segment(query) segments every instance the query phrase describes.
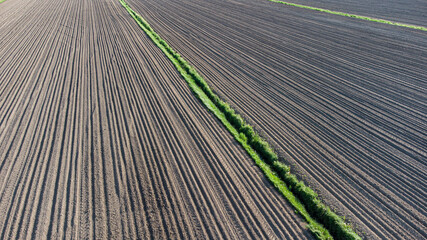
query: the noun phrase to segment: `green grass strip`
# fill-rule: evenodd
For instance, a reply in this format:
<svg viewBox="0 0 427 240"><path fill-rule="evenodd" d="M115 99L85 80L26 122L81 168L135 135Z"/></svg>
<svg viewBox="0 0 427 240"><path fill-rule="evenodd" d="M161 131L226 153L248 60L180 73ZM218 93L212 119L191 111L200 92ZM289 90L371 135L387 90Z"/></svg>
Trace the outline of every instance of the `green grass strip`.
<svg viewBox="0 0 427 240"><path fill-rule="evenodd" d="M7 0L0 0L0 4L1 3L5 1Z"/></svg>
<svg viewBox="0 0 427 240"><path fill-rule="evenodd" d="M296 176L290 173L290 168L278 160L277 154L273 150L266 141L261 138L253 129L253 127L246 123L240 115L236 113L228 104L223 101L215 94L204 80L188 62L186 61L163 40L150 26L143 18L129 7L124 0L120 0L121 3L144 31L152 40L164 53L170 60L185 80L196 97L217 117L251 157L269 180L276 188L290 203L305 220L308 224L308 228L317 239L332 239L332 235L338 239L361 239L344 220L333 212L320 201L315 193L302 182L297 180Z"/></svg>
<svg viewBox="0 0 427 240"><path fill-rule="evenodd" d="M425 27L394 22L386 20L368 17L340 12L319 8L303 5L292 3L275 0L269 0L269 1L283 4L296 7L308 9L318 11L332 14L349 17L359 19L376 22L387 24L404 27L421 30L423 31L427 31L427 28Z"/></svg>

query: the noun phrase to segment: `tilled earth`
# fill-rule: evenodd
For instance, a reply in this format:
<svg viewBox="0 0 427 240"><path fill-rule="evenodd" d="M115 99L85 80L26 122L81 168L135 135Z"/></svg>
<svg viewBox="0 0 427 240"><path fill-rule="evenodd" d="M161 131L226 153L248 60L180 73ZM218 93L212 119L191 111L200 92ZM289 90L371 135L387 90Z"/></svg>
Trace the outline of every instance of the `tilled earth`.
<svg viewBox="0 0 427 240"><path fill-rule="evenodd" d="M271 238L312 239L301 219L264 177L252 161L220 123L202 105L193 95L172 64L148 38L117 0L8 0L0 4L0 239L206 239L228 239Z"/></svg>
<svg viewBox="0 0 427 240"><path fill-rule="evenodd" d="M146 18L151 25L169 44L186 58L205 78L217 93L234 107L272 143L286 162L292 166L292 171L317 191L326 204L348 219L361 234L371 239L427 239L427 32L339 16L273 3L266 0L214 0L210 1L194 0L129 0L130 6Z"/></svg>

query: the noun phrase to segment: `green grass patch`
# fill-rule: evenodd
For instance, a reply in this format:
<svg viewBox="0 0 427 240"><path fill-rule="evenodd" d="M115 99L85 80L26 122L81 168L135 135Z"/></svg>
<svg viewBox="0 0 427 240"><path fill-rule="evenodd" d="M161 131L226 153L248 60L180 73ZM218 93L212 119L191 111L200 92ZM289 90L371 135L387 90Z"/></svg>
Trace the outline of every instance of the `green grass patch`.
<svg viewBox="0 0 427 240"><path fill-rule="evenodd" d="M419 26L400 23L386 20L368 17L352 14L341 12L333 11L325 9L319 8L303 5L292 3L275 0L269 0L269 1L283 4L296 7L308 9L318 11L332 14L337 15L349 17L359 19L387 24L404 27L421 30L423 31L427 31L426 27Z"/></svg>
<svg viewBox="0 0 427 240"><path fill-rule="evenodd" d="M7 0L0 0L0 4L1 3L5 1Z"/></svg>
<svg viewBox="0 0 427 240"><path fill-rule="evenodd" d="M308 224L308 228L317 239L332 239L332 235L338 239L361 239L344 220L333 212L317 198L317 194L297 179L295 175L291 174L289 166L279 161L277 155L267 142L260 137L249 124L226 103L219 98L211 89L202 77L198 74L196 70L165 42L150 26L143 18L129 7L124 0L120 0L121 3L144 31L172 62L197 98L216 116L256 163L268 179L275 187L289 202L304 219Z"/></svg>

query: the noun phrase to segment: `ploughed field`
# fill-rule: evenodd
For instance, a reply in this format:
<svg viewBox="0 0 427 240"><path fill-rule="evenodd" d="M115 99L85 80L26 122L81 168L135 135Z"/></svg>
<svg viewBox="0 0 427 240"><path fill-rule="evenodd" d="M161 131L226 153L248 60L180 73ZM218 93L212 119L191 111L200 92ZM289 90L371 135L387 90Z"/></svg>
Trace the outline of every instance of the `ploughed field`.
<svg viewBox="0 0 427 240"><path fill-rule="evenodd" d="M261 132L275 147L285 161L291 165L291 170L317 191L325 203L352 223L359 233L370 239L427 239L427 36L426 32L339 16L258 0L209 1L195 0L128 0L129 5L143 16L165 40L195 66L217 93L230 104ZM398 14L391 20L400 21Z"/></svg>
<svg viewBox="0 0 427 240"><path fill-rule="evenodd" d="M249 157L213 115L197 100L172 64L139 27L117 0L8 0L0 4L0 239L110 239L193 239L312 238L301 219L265 178Z"/></svg>
<svg viewBox="0 0 427 240"><path fill-rule="evenodd" d="M95 239L117 238L144 239L289 239L312 238L303 220L267 180L249 156L215 116L197 99L172 63L141 29L118 0L7 0L0 3L0 239L50 238ZM218 95L232 106L274 146L283 161L291 166L291 171L317 191L324 203L346 218L361 236L371 239L427 239L427 47L427 32L321 13L262 0L127 0L128 5L143 17L164 40L195 67ZM390 10L366 3L347 0L336 4L331 1L300 1L293 2L334 10L425 26L422 2L410 0L415 4L402 8L415 14L396 13L397 1L385 4Z"/></svg>
<svg viewBox="0 0 427 240"><path fill-rule="evenodd" d="M379 18L402 23L410 24L427 27L427 2L424 0L407 0L403 1L399 0L380 0L376 1L368 0L286 0L288 2L320 8L348 13L352 14L356 14L368 17Z"/></svg>

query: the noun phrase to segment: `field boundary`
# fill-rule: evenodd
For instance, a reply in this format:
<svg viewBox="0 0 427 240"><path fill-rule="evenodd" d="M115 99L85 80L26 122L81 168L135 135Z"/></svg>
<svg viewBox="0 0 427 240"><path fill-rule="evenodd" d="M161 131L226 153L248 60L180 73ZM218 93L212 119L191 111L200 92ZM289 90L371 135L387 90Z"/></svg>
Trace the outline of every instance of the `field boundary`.
<svg viewBox="0 0 427 240"><path fill-rule="evenodd" d="M302 182L297 179L296 176L290 173L290 167L280 162L277 155L267 142L259 136L249 124L226 103L219 98L211 89L202 77L198 74L196 70L165 42L138 13L131 9L124 0L119 1L142 29L150 38L163 52L174 65L189 86L191 90L195 95L223 124L226 128L241 145L262 171L267 178L305 220L308 224L309 231L318 239L332 239L332 236L338 239L361 239L354 231L351 226L345 223L343 219L332 211L319 200L316 193Z"/></svg>
<svg viewBox="0 0 427 240"><path fill-rule="evenodd" d="M382 19L369 17L353 14L346 13L337 11L333 11L331 10L304 5L287 2L280 1L276 0L267 0L269 1L286 5L291 6L307 9L323 12L331 14L349 17L359 19L375 22L377 22L397 26L410 28L425 31L427 31L427 28L422 26L413 25L396 22Z"/></svg>

